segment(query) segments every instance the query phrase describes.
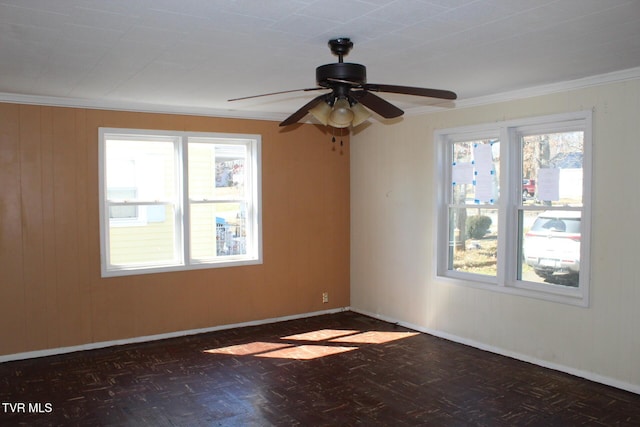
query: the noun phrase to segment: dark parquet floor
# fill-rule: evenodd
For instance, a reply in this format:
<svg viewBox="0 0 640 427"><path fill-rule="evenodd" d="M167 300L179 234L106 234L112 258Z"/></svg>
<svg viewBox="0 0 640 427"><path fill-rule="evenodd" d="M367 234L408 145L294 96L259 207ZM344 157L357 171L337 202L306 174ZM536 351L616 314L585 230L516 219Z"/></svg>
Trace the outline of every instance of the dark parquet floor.
<svg viewBox="0 0 640 427"><path fill-rule="evenodd" d="M252 327L247 327L140 344L134 344L0 364L0 425L163 426L575 426L640 426L640 396L614 388L437 338L351 312L333 314Z"/></svg>

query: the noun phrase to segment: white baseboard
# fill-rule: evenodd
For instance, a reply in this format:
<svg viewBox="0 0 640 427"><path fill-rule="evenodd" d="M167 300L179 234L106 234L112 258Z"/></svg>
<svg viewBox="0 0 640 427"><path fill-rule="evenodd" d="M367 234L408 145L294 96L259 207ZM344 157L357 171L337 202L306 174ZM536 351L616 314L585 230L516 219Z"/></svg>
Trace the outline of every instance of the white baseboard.
<svg viewBox="0 0 640 427"><path fill-rule="evenodd" d="M400 321L396 319L352 307L349 310L358 313L391 323L397 324L408 328L444 339L515 359L558 371L603 384L638 394L640 394L640 385L629 383L595 373L576 369L569 366L554 363L544 360L489 345L479 342L440 331L427 328L422 326Z"/></svg>
<svg viewBox="0 0 640 427"><path fill-rule="evenodd" d="M293 315L232 324L221 325L205 328L179 331L168 333L136 337L127 339L106 341L72 346L25 352L6 355L0 355L0 363L11 361L42 357L95 349L128 344L146 342L178 337L199 334L242 327L253 326L312 317L327 314L331 314L344 311L349 311L349 306L340 308Z"/></svg>

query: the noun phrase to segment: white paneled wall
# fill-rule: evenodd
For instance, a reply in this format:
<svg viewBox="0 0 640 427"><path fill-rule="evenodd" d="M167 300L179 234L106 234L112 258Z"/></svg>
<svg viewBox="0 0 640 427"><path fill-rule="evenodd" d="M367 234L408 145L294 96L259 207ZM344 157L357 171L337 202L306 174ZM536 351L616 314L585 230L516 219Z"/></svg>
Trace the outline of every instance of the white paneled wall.
<svg viewBox="0 0 640 427"><path fill-rule="evenodd" d="M375 124L353 136L351 153L351 305L356 310L480 347L572 373L640 393L640 336L639 332L640 281L636 265L640 247L638 186L637 169L640 156L640 79L525 99L409 117L394 125ZM593 109L594 155L592 223L591 305L583 308L446 283L435 277L435 219L434 130L518 118L576 111Z"/></svg>

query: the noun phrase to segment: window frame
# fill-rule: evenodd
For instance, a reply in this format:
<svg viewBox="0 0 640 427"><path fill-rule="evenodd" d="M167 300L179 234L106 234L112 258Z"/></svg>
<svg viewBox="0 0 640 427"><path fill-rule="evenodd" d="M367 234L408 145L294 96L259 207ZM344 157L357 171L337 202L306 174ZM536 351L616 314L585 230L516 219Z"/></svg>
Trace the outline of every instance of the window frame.
<svg viewBox="0 0 640 427"><path fill-rule="evenodd" d="M99 168L99 205L101 277L108 277L227 267L262 264L262 254L261 135L253 134L241 134L120 128L101 128L99 130ZM121 221L109 224L109 207L120 205L107 200L106 173L107 169L106 146L109 138L114 139L133 139L170 142L174 145L174 169L175 187L173 200L139 200L128 204L133 206L170 205L174 206L174 252L176 256L171 262L149 262L123 266L110 264L110 249L109 227L137 226L141 220L131 221L129 225ZM241 201L247 203L247 254L233 255L216 255L205 260L191 258L190 219L190 205L194 203L189 194L189 144L191 140L196 143L207 141L215 145L242 145L246 147L246 197ZM220 201L211 200L216 203Z"/></svg>
<svg viewBox="0 0 640 427"><path fill-rule="evenodd" d="M591 209L592 141L593 136L592 110L511 120L492 123L436 130L434 136L436 153L435 180L437 198L434 230L437 241L434 275L436 280L450 283L585 307L589 307ZM520 238L521 232L518 214L526 211L522 202L522 167L521 146L519 136L524 132L539 131L545 133L570 131L584 131L583 146L583 160L582 207L575 209L581 212L580 272L578 287L559 286L518 279L518 257L522 255ZM497 273L495 277L449 269L449 214L452 176L451 143L478 140L496 136L500 143L500 191L498 208ZM478 204L471 207L494 208L492 204ZM540 211L550 209L539 207ZM563 210L559 207L550 210Z"/></svg>

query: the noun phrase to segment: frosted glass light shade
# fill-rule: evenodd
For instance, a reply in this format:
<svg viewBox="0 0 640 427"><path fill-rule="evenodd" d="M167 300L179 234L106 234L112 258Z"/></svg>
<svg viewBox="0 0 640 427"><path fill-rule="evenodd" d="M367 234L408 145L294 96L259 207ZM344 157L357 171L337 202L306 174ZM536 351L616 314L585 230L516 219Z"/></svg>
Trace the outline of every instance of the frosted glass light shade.
<svg viewBox="0 0 640 427"><path fill-rule="evenodd" d="M338 128L344 128L350 126L355 114L351 111L349 103L346 99L343 98L336 101L334 105L333 110L329 116L329 125Z"/></svg>
<svg viewBox="0 0 640 427"><path fill-rule="evenodd" d="M371 112L358 103L356 103L350 107L354 115L351 125L355 127L367 120L371 116Z"/></svg>
<svg viewBox="0 0 640 427"><path fill-rule="evenodd" d="M308 111L313 115L316 119L326 126L329 120L329 116L332 110L331 106L325 102L321 102L317 105Z"/></svg>

